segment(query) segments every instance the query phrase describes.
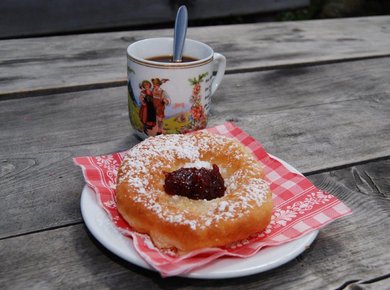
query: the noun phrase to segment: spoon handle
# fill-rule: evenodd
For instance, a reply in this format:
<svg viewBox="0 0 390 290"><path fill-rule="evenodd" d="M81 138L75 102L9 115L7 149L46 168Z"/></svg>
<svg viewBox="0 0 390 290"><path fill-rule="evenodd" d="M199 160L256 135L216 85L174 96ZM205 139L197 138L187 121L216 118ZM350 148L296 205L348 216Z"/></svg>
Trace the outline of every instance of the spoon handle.
<svg viewBox="0 0 390 290"><path fill-rule="evenodd" d="M183 5L179 7L176 17L174 32L174 37L173 58L173 62L180 62L182 61L182 57L183 49L187 31L188 19L188 14L187 9L185 5Z"/></svg>

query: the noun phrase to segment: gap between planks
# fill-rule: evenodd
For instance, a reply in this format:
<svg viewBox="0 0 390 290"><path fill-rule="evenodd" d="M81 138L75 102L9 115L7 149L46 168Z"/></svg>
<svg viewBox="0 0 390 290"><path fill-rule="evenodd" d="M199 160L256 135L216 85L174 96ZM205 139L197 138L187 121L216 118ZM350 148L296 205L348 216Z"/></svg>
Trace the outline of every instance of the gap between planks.
<svg viewBox="0 0 390 290"><path fill-rule="evenodd" d="M81 221L75 222L67 224L56 226L44 228L38 230L26 232L18 234L11 235L4 237L0 237L0 241L10 239L28 235L45 232L59 229L64 228L71 226L74 226L84 224L83 220Z"/></svg>
<svg viewBox="0 0 390 290"><path fill-rule="evenodd" d="M390 159L390 155L386 156L384 156L377 158L370 159L358 161L357 162L349 163L337 166L329 167L330 168L325 168L318 170L303 172L302 172L305 176L309 176L322 173L343 169L355 166L357 166L369 163L374 162L384 161Z"/></svg>
<svg viewBox="0 0 390 290"><path fill-rule="evenodd" d="M356 279L348 281L347 281L337 288L335 288L335 290L352 289L365 289L360 287L365 287L362 285L367 285L376 283L377 282L383 281L390 278L390 273L387 274L369 279L361 280Z"/></svg>

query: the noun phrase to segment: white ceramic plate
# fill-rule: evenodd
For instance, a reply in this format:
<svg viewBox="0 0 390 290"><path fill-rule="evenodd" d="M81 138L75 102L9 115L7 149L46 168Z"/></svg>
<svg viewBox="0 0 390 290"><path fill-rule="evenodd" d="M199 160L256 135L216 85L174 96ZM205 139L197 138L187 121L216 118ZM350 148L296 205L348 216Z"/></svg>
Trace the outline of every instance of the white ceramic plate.
<svg viewBox="0 0 390 290"><path fill-rule="evenodd" d="M204 279L212 279L240 277L262 272L275 268L290 261L307 249L317 236L318 231L314 231L298 239L279 246L264 248L252 257L242 259L230 257L222 257L214 261L199 269L194 270L181 276L185 277ZM125 260L141 267L152 270L154 269L146 263L136 251L131 240L123 236L115 227L97 201L95 192L86 185L83 189L81 197L81 212L86 225L89 230L96 239L105 247L110 251ZM296 169L284 161L272 156L280 161L292 171L299 173Z"/></svg>

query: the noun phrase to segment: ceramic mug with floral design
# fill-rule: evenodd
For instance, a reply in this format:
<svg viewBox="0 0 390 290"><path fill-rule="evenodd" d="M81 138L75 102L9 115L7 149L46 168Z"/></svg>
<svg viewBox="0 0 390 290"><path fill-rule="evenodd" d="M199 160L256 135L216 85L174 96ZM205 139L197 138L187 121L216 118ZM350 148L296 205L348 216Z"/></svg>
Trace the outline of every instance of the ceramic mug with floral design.
<svg viewBox="0 0 390 290"><path fill-rule="evenodd" d="M185 61L179 63L159 61L159 57L172 55L173 43L173 38L150 38L133 43L127 49L128 95L128 102L130 122L138 135L143 138L160 134L185 133L205 128L210 110L211 97L221 83L226 68L226 60L224 56L215 52L207 45L198 41L186 39L183 52Z"/></svg>

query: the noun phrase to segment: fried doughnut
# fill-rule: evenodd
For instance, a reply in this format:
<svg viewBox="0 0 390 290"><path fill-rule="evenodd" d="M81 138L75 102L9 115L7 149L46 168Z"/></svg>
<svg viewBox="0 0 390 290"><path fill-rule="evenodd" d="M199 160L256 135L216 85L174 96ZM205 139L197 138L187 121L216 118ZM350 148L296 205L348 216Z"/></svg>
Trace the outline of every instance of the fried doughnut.
<svg viewBox="0 0 390 290"><path fill-rule="evenodd" d="M234 140L223 136L203 132L195 134L175 135L163 135L148 138L131 149L126 154L118 172L118 180L116 193L117 207L119 212L135 231L148 234L156 246L161 249L175 249L180 254L202 248L224 246L230 243L247 238L251 235L261 231L267 226L270 221L272 210L272 201L271 194L268 184L263 180L264 174L262 168L252 155L241 144ZM181 168L211 168L214 164L219 167L226 189L225 194L221 197L210 199L192 199L185 196L167 194L164 190L165 177L167 173L173 172Z"/></svg>

